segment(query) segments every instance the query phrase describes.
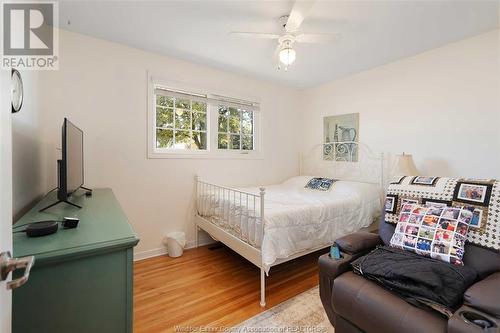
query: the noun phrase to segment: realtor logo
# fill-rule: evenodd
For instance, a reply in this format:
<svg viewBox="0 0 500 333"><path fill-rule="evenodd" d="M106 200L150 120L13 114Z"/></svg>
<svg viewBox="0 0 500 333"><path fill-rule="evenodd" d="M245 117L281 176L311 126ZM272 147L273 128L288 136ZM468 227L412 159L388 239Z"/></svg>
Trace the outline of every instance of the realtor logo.
<svg viewBox="0 0 500 333"><path fill-rule="evenodd" d="M58 69L58 61L57 53L58 49L57 10L57 2L2 2L2 9L3 28L2 56L1 67L4 69L14 68L27 69L40 69L49 70Z"/></svg>

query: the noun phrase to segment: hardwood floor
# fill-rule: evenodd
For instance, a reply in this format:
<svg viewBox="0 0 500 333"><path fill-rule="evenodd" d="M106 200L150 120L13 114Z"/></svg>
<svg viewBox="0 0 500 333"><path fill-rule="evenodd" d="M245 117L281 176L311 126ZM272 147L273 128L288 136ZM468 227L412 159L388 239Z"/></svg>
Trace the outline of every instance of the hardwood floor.
<svg viewBox="0 0 500 333"><path fill-rule="evenodd" d="M214 245L187 250L181 258L171 258L164 256L144 260L134 263L134 332L174 332L176 327L231 327L265 310L259 306L260 288L259 276L261 270L223 245ZM322 252L317 252L275 267L271 269L270 276L266 278L267 309L289 298L318 285L317 259Z"/></svg>

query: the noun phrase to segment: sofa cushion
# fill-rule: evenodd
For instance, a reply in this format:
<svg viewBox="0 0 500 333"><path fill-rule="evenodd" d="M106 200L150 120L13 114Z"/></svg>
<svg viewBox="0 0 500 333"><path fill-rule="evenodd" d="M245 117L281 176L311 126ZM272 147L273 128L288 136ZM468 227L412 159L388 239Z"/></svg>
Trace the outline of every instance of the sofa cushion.
<svg viewBox="0 0 500 333"><path fill-rule="evenodd" d="M465 254L463 260L465 266L471 267L477 271L480 279L481 279L495 272L500 271L500 252L494 251L480 247L474 245L466 242L465 250Z"/></svg>
<svg viewBox="0 0 500 333"><path fill-rule="evenodd" d="M463 264L464 248L474 208L464 207L457 207L435 206L428 207L415 204L403 204L396 228L390 242L391 246L414 252L418 254L451 263L461 265Z"/></svg>
<svg viewBox="0 0 500 333"><path fill-rule="evenodd" d="M438 314L415 307L409 304L399 297L384 289L373 282L351 272L346 272L335 279L333 287L333 305L336 313L348 320L361 329L367 332L374 332L397 333L401 332L410 333L417 333L424 332L429 333L446 332L447 322L446 318Z"/></svg>
<svg viewBox="0 0 500 333"><path fill-rule="evenodd" d="M382 239L385 245L389 245L393 234L395 230L395 225L390 223L385 222L385 214L382 214L381 219L379 225L379 230L378 230L380 238Z"/></svg>

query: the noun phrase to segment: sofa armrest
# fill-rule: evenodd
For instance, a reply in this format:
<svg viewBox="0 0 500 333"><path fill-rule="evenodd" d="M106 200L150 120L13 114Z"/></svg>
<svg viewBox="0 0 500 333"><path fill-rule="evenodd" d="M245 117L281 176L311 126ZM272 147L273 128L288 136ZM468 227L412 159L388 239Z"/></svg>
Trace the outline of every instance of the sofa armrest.
<svg viewBox="0 0 500 333"><path fill-rule="evenodd" d="M329 254L322 255L319 259L320 297L330 322L335 326L334 320L335 316L332 300L333 288L333 283L336 277L350 270L351 270L351 262L358 258L382 243L382 241L378 235L365 232L357 232L337 239L336 242L342 252L342 258L337 260L329 257Z"/></svg>
<svg viewBox="0 0 500 333"><path fill-rule="evenodd" d="M500 319L470 307L464 305L456 311L448 321L447 326L447 333L499 333Z"/></svg>
<svg viewBox="0 0 500 333"><path fill-rule="evenodd" d="M318 262L319 264L319 268L320 276L324 276L329 278L333 281L336 277L351 269L350 263L359 257L359 255L354 255L343 253L341 259L334 259L330 258L329 254L325 254L320 257Z"/></svg>
<svg viewBox="0 0 500 333"><path fill-rule="evenodd" d="M343 252L350 254L356 254L366 252L371 250L377 246L383 243L381 238L376 234L365 232L357 232L345 236L340 238L335 241L336 243Z"/></svg>
<svg viewBox="0 0 500 333"><path fill-rule="evenodd" d="M476 283L467 289L464 295L464 304L500 318L500 272L497 272L490 275L484 279Z"/></svg>
<svg viewBox="0 0 500 333"><path fill-rule="evenodd" d="M333 289L333 284L336 277L352 269L351 268L350 263L362 255L360 254L356 254L352 255L344 253L342 258L337 260L330 258L329 254L322 255L319 259L319 284L320 298L326 313L332 325L335 325L334 320L335 316L334 312L332 299Z"/></svg>

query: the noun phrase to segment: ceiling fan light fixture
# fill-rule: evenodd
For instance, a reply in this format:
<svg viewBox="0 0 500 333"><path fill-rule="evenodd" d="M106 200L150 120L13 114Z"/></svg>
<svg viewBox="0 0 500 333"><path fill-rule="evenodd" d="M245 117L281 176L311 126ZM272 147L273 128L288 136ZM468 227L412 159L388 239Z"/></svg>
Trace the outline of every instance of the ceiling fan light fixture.
<svg viewBox="0 0 500 333"><path fill-rule="evenodd" d="M280 62L287 66L291 65L296 59L296 52L292 47L288 46L287 46L279 51L279 58Z"/></svg>

